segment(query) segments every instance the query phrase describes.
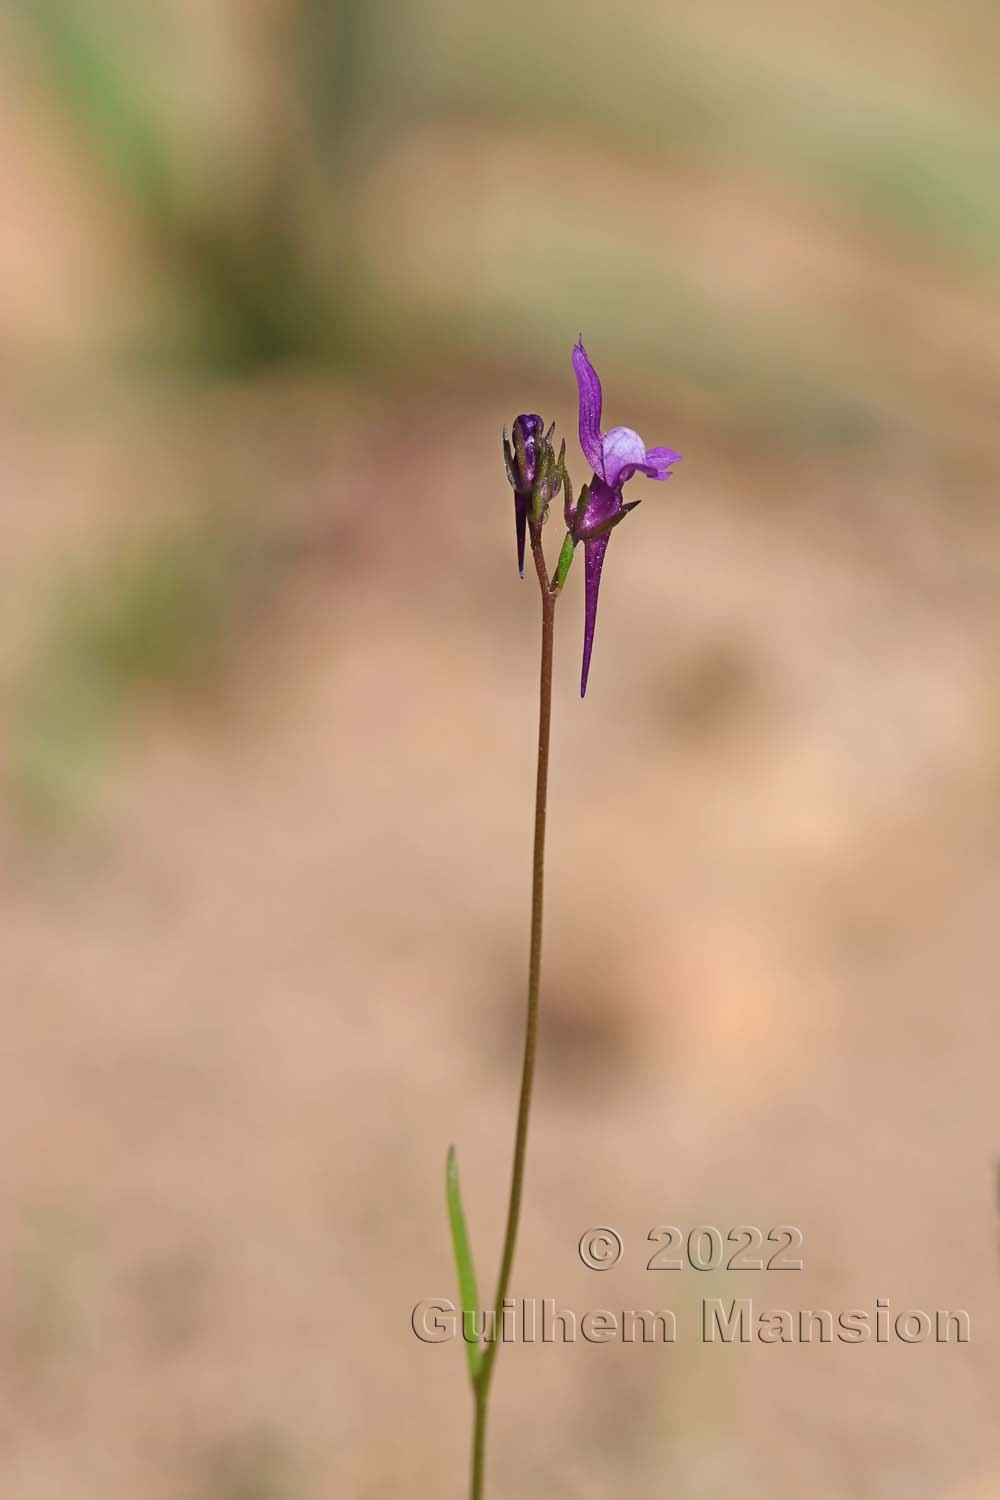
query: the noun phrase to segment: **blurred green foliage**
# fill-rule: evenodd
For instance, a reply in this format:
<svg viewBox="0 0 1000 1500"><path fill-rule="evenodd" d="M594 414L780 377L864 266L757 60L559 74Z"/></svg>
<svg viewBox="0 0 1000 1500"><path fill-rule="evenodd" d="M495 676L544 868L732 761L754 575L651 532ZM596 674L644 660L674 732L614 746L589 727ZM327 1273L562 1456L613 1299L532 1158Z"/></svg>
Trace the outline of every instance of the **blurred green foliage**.
<svg viewBox="0 0 1000 1500"><path fill-rule="evenodd" d="M276 130L267 155L234 209L227 187L231 164L220 158L213 173L217 190L207 197L196 192L193 174L202 167L179 145L168 92L156 86L170 8L147 13L145 26L123 25L122 7L99 0L13 0L24 32L39 53L54 95L96 160L132 207L175 280L175 296L186 305L176 333L177 353L199 364L238 368L335 349L337 281L317 283L310 275L299 245L297 191L301 160L294 140L283 146L281 129ZM349 116L337 115L342 128L349 131Z"/></svg>
<svg viewBox="0 0 1000 1500"><path fill-rule="evenodd" d="M161 334L168 352L198 364L238 369L282 359L366 359L391 343L406 346L406 318L420 315L419 304L396 306L401 290L373 284L364 249L364 185L386 147L424 120L484 121L554 140L661 158L665 167L743 166L792 184L817 206L857 217L975 270L992 270L1000 257L1000 125L995 111L961 97L932 98L872 61L831 74L823 48L762 46L756 27L727 25L727 16L626 4L619 28L582 25L569 3L465 7L440 0L295 0L277 18L223 7L228 26L258 33L231 68L268 67L283 85L261 93L261 118L233 123L236 158L207 135L203 150L220 152L209 164L181 144L177 116L188 104L175 76L198 36L169 0L136 11L119 0L11 0L23 36L40 58L52 92L89 149L142 220L173 280L178 322ZM593 231L603 245L600 265L589 272L588 299L600 305L628 271L628 227L614 218L614 184L605 161L595 176ZM524 311L537 313L561 279L557 238L536 279L524 285ZM455 288L455 329L472 345L498 321ZM964 0L985 37L999 39L996 20ZM508 213L519 212L519 183L506 184ZM463 204L455 202L451 233L466 231ZM695 328L684 345L697 355Z"/></svg>
<svg viewBox="0 0 1000 1500"><path fill-rule="evenodd" d="M244 518L213 514L148 538L114 555L90 575L73 577L57 586L35 656L28 664L17 700L11 739L11 773L16 800L23 813L52 824L83 810L127 717L153 692L196 689L209 683L223 662L237 632L261 601L277 557Z"/></svg>

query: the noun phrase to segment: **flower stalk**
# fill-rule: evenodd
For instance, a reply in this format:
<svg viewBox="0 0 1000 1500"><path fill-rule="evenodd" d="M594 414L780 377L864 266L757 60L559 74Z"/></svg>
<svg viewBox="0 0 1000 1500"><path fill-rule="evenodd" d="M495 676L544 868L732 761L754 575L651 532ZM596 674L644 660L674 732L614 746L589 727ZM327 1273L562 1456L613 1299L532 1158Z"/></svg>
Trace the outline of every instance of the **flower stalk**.
<svg viewBox="0 0 1000 1500"><path fill-rule="evenodd" d="M499 1322L504 1301L508 1294L521 1212L528 1131L537 1047L542 949L545 846L551 719L555 608L559 592L549 579L542 547L540 522L529 525L532 552L541 591L541 646L538 729L532 871L527 1008L522 1071L507 1219L495 1299L493 1337L486 1347L474 1384L475 1407L470 1500L483 1500L486 1431L490 1389L499 1343Z"/></svg>
<svg viewBox="0 0 1000 1500"><path fill-rule="evenodd" d="M556 453L552 434L538 414L520 414L502 437L506 471L514 495L515 537L519 573L523 579L525 546L529 538L541 599L541 647L526 1020L521 1079L506 1223L491 1317L479 1318L477 1283L461 1199L454 1147L449 1151L446 1177L448 1209L462 1302L463 1326L474 1410L469 1500L483 1500L490 1392L499 1348L503 1307L509 1292L521 1215L528 1135L538 1038L542 950L546 827L551 727L555 609L579 543L583 543L585 559L584 644L580 696L586 692L595 629L599 585L610 534L640 502L623 500L622 486L638 472L654 480L666 480L679 455L669 448L646 448L637 431L622 427L601 431L603 389L580 340L571 357L578 385L580 446L594 473L575 503L565 463L565 443ZM553 500L563 491L566 532L554 574L550 579L541 534Z"/></svg>

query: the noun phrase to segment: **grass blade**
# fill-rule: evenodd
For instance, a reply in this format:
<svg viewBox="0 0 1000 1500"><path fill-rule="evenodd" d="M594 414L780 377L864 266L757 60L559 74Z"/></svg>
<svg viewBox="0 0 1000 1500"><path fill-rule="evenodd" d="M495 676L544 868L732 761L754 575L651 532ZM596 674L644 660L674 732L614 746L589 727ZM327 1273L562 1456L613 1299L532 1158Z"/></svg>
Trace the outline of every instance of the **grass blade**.
<svg viewBox="0 0 1000 1500"><path fill-rule="evenodd" d="M473 1323L478 1312L478 1294L475 1273L462 1204L455 1147L451 1146L448 1151L446 1177L448 1212L459 1282L463 1334L467 1323ZM469 1365L470 1379L475 1383L483 1359L482 1348L479 1343L464 1340Z"/></svg>

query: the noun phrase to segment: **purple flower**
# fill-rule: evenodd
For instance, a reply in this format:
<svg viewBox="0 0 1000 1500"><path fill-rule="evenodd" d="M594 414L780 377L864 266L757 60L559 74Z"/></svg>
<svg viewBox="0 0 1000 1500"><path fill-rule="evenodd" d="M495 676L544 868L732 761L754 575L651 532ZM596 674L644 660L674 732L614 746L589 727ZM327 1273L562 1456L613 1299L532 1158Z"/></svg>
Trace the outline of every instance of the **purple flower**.
<svg viewBox="0 0 1000 1500"><path fill-rule="evenodd" d="M579 389L579 443L595 474L574 508L567 502L566 523L574 543L583 541L585 554L585 622L581 687L581 696L585 696L593 645L600 580L611 531L640 502L623 503L622 486L638 472L658 481L666 480L681 455L665 447L646 448L639 434L628 427L616 427L601 433L602 390L600 381L586 353L581 338L572 351L572 361Z"/></svg>
<svg viewBox="0 0 1000 1500"><path fill-rule="evenodd" d="M556 457L552 444L554 425L545 434L543 419L538 414L521 414L514 420L510 439L504 429L503 444L508 479L514 491L516 539L519 573L523 578L526 529L529 516L540 525L546 520L550 501L563 484L565 443Z"/></svg>

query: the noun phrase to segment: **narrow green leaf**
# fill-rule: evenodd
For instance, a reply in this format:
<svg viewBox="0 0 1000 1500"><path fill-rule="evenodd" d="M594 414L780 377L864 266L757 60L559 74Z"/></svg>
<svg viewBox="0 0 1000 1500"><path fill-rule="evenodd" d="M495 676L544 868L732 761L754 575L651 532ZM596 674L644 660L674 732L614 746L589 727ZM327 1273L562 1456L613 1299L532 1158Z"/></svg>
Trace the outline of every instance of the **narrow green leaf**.
<svg viewBox="0 0 1000 1500"><path fill-rule="evenodd" d="M466 1322L474 1319L478 1312L478 1295L475 1273L462 1204L455 1147L451 1146L448 1151L446 1177L448 1212L457 1268L462 1312L462 1328L464 1333ZM483 1357L481 1344L464 1340L469 1366L470 1378L475 1384Z"/></svg>
<svg viewBox="0 0 1000 1500"><path fill-rule="evenodd" d="M553 587L558 590L562 588L573 559L575 545L571 534L567 532L560 554L553 583Z"/></svg>

